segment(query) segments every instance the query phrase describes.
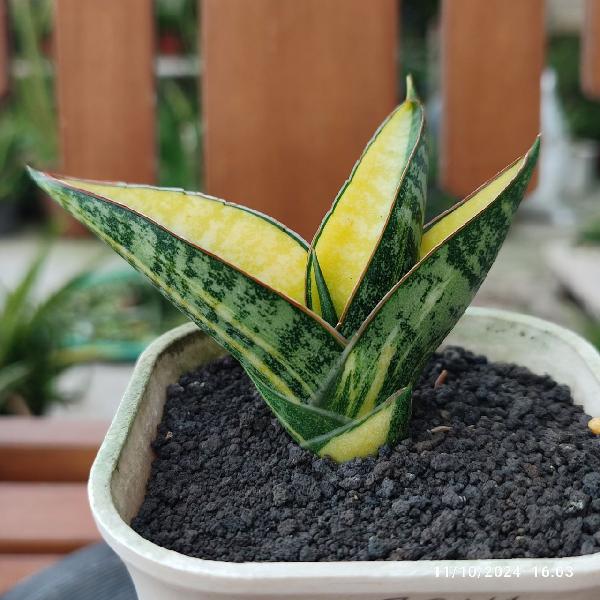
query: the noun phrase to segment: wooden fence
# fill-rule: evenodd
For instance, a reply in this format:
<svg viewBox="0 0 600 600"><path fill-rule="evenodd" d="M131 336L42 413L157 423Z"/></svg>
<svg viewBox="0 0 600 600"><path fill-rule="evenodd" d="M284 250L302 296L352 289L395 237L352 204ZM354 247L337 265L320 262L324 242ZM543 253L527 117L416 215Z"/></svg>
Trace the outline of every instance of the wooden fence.
<svg viewBox="0 0 600 600"><path fill-rule="evenodd" d="M202 110L204 125L205 188L207 192L269 211L308 237L344 180L373 129L398 100L398 72L399 4L397 0L201 0ZM153 0L55 0L55 60L63 171L72 175L152 183L156 176ZM450 193L465 195L528 147L539 129L540 109L539 77L544 63L544 0L443 0L441 15L443 113L440 146L441 183ZM589 0L582 57L584 90L592 97L600 97L600 0ZM8 87L5 28L0 29L0 93ZM4 0L0 0L0 19L5 11Z"/></svg>

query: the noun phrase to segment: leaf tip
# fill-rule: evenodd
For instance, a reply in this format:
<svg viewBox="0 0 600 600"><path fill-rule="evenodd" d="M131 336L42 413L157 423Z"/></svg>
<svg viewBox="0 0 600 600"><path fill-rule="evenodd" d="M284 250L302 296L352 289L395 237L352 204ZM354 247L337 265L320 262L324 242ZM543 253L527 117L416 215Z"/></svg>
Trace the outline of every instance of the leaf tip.
<svg viewBox="0 0 600 600"><path fill-rule="evenodd" d="M25 165L26 170L30 178L35 182L39 184L45 177L45 173L36 169L29 165Z"/></svg>
<svg viewBox="0 0 600 600"><path fill-rule="evenodd" d="M527 152L522 159L522 165L521 169L528 167L533 171L533 169L537 163L540 151L541 145L541 134L538 134L535 140L530 148Z"/></svg>
<svg viewBox="0 0 600 600"><path fill-rule="evenodd" d="M413 79L412 74L408 74L406 78L406 101L421 101L416 90Z"/></svg>
<svg viewBox="0 0 600 600"><path fill-rule="evenodd" d="M540 132L537 136L528 153L529 156L536 157L540 150L542 134Z"/></svg>

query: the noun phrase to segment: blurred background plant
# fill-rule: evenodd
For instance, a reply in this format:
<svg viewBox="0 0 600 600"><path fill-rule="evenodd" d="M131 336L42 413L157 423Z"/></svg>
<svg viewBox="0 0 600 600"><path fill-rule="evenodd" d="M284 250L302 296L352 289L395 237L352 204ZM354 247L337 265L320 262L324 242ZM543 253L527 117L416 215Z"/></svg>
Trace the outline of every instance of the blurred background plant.
<svg viewBox="0 0 600 600"><path fill-rule="evenodd" d="M7 233L15 229L20 218L21 202L25 191L29 186L29 182L23 167L22 157L23 153L21 131L13 106L7 106L0 113L0 165L2 165L2 173L0 179L0 234Z"/></svg>
<svg viewBox="0 0 600 600"><path fill-rule="evenodd" d="M36 300L36 287L46 268L46 256L54 244L49 242L26 269L20 280L9 286L0 272L0 377L0 413L45 414L53 405L74 400L78 394L62 390L61 377L72 367L84 363L103 361L133 361L153 338L184 320L159 293L136 273L125 266L110 270L87 269L61 283L41 301ZM9 94L0 105L0 235L9 235L25 229L31 235L32 229L57 230L56 220L64 217L35 190L24 168L27 163L47 169L59 167L58 135L52 62L52 0L10 0L11 85ZM159 164L159 184L194 189L201 188L199 124L196 45L197 18L196 3L189 0L156 0L155 7L160 52L157 119Z"/></svg>
<svg viewBox="0 0 600 600"><path fill-rule="evenodd" d="M572 34L553 35L549 40L547 63L555 71L557 78L557 84L556 88L559 101L564 113L571 135L576 138L590 139L600 141L600 103L585 97L581 90L581 82L579 66L580 58L580 36Z"/></svg>
<svg viewBox="0 0 600 600"><path fill-rule="evenodd" d="M36 303L33 297L33 291L43 265L48 248L44 246L13 290L4 292L0 315L0 414L41 415L54 403L67 401L68 397L57 389L57 379L67 369L77 363L95 358L91 353L62 348L59 341L62 335L62 320L58 318L78 282L78 277L64 284L44 301Z"/></svg>
<svg viewBox="0 0 600 600"><path fill-rule="evenodd" d="M582 227L579 234L579 241L586 244L595 245L600 245L600 216L593 219Z"/></svg>
<svg viewBox="0 0 600 600"><path fill-rule="evenodd" d="M166 78L158 82L158 121L159 149L159 181L161 186L178 187L189 190L202 189L201 157L199 104L196 80L174 79Z"/></svg>
<svg viewBox="0 0 600 600"><path fill-rule="evenodd" d="M133 361L150 341L164 331L184 322L184 318L147 281L132 270L101 272L85 270L70 278L42 300L36 300L36 285L45 266L51 243L46 242L15 287L11 291L4 290L0 298L0 413L44 415L54 403L65 403L76 397L61 390L58 379L64 372L75 365L95 361Z"/></svg>
<svg viewBox="0 0 600 600"><path fill-rule="evenodd" d="M21 134L22 148L25 160L51 168L56 166L58 154L57 126L51 68L47 56L50 51L52 4L46 0L11 0L10 5L16 57L14 83L10 99Z"/></svg>
<svg viewBox="0 0 600 600"><path fill-rule="evenodd" d="M164 55L194 55L197 51L197 28L198 18L197 3L189 0L155 0L155 11L159 42L159 52Z"/></svg>

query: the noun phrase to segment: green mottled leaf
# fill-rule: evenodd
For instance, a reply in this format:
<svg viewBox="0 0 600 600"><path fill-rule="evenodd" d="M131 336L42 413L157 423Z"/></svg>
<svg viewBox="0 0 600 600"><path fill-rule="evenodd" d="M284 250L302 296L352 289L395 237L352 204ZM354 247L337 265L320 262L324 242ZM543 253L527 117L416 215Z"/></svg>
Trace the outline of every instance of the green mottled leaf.
<svg viewBox="0 0 600 600"><path fill-rule="evenodd" d="M309 254L308 265L308 269L312 270L314 274L314 278L318 295L320 308L320 313L324 319L331 325L335 327L338 322L338 317L334 306L326 283L324 279L316 253L312 249ZM313 295L312 286L313 277L307 278L307 307L314 311L313 302Z"/></svg>
<svg viewBox="0 0 600 600"><path fill-rule="evenodd" d="M302 444L322 456L328 456L339 463L358 457L363 457L374 455L381 446L387 445L392 446L407 433L407 427L411 411L411 388L407 387L395 393L382 403L377 406L367 415L344 426Z"/></svg>
<svg viewBox="0 0 600 600"><path fill-rule="evenodd" d="M365 319L394 284L415 265L418 259L422 232L426 192L427 152L424 138L421 137L411 158L405 175L396 197L395 208L390 215L390 219L377 246L367 270L361 279L344 313L340 318L338 329L347 339L357 331Z"/></svg>
<svg viewBox="0 0 600 600"><path fill-rule="evenodd" d="M367 146L318 231L312 245L315 250L340 323L338 327L344 336L350 337L383 296L418 260L422 230L426 191L427 157L424 135L424 112L410 85L410 96L383 123ZM309 261L307 278L314 278L314 266Z"/></svg>
<svg viewBox="0 0 600 600"><path fill-rule="evenodd" d="M523 197L537 159L539 145L537 141L531 151L468 199L447 213L428 229L429 238L422 241L426 244L423 258L386 296L369 317L345 350L343 364L327 393L319 396L323 408L355 418L368 414L379 404L401 387L412 384L424 365L464 312L487 274L507 233L514 213Z"/></svg>
<svg viewBox="0 0 600 600"><path fill-rule="evenodd" d="M261 378L256 376L252 370L247 371L265 401L278 417L283 425L296 442L301 444L308 440L324 435L333 430L337 430L351 422L348 418L317 407L310 404L295 402L271 388L265 386Z"/></svg>
<svg viewBox="0 0 600 600"><path fill-rule="evenodd" d="M308 400L338 358L344 343L343 338L311 312L218 257L175 235L153 221L108 199L77 188L46 174L33 172L34 179L59 203L111 246L133 266L148 277L164 295L241 362L255 380L260 380L265 388L272 389L292 400Z"/></svg>
<svg viewBox="0 0 600 600"><path fill-rule="evenodd" d="M61 178L62 183L93 196L108 199L151 220L181 238L216 256L290 299L300 304L305 303L305 277L308 254L308 244L299 236L272 218L251 209L196 192L187 192L181 189L111 183L69 178Z"/></svg>

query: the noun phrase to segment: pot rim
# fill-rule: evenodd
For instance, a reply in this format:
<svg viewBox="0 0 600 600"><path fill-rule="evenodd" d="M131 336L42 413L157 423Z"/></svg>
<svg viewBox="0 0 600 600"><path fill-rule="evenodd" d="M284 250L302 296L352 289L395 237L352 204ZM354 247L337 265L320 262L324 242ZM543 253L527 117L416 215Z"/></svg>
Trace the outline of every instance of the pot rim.
<svg viewBox="0 0 600 600"><path fill-rule="evenodd" d="M242 594L256 592L252 587L259 584L261 592L278 591L285 594L295 582L302 582L304 591L313 588L322 592L324 584L342 585L350 591L373 591L373 586L385 594L390 583L400 590L403 582L410 580L411 588L418 580L421 591L439 593L441 580L446 591L497 590L497 578L484 575L494 569L519 570L519 576L507 576L503 583L508 594L512 589L557 591L578 589L600 584L600 553L581 556L549 559L539 558L455 560L302 562L263 562L235 563L190 557L154 544L136 533L120 516L113 502L111 491L112 476L143 396L149 376L161 355L174 343L201 331L191 322L165 333L148 346L137 362L129 384L92 467L88 487L89 501L95 521L104 538L122 558L141 571L177 585L190 586L190 576L202 579L202 589L237 591ZM583 358L600 383L600 355L591 344L570 330L539 318L503 310L469 306L468 316L514 322L535 328L559 338ZM544 566L552 572L573 568L577 577L536 577ZM456 578L445 576L446 569L458 569ZM463 569L472 569L475 575L467 577L460 575Z"/></svg>

